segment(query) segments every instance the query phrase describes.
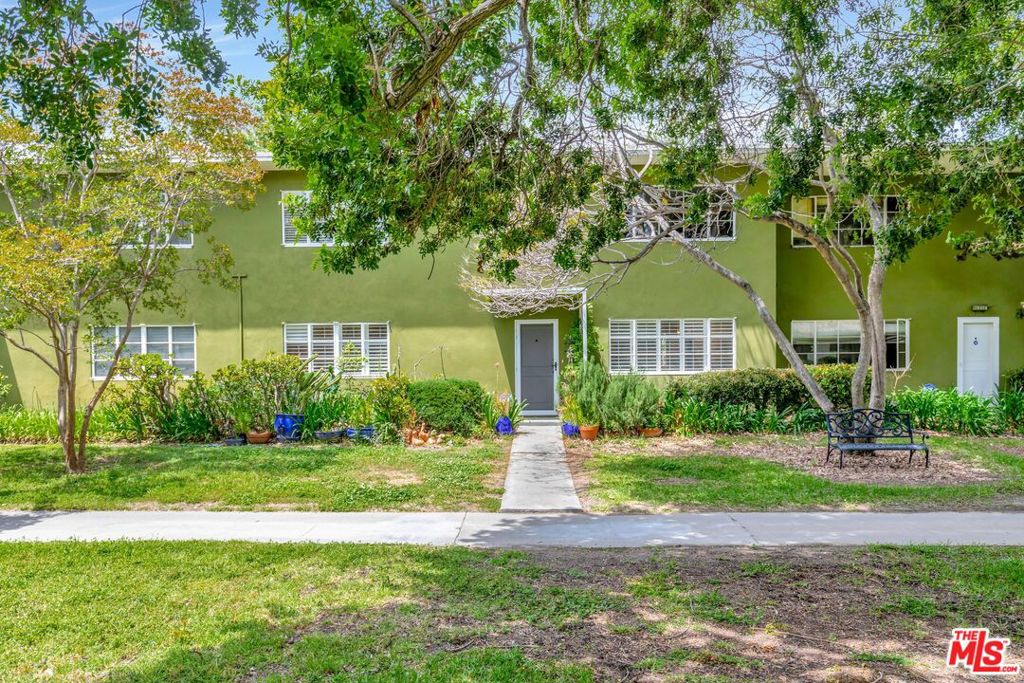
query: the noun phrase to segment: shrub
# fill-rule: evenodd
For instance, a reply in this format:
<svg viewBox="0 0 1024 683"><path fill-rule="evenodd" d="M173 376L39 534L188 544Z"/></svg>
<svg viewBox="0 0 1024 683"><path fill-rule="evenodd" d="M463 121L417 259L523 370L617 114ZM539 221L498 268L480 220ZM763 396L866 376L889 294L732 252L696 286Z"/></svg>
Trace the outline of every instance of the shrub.
<svg viewBox="0 0 1024 683"><path fill-rule="evenodd" d="M233 364L216 371L212 378L225 405L225 410L231 421L237 423L246 422L246 425L236 424L234 428L241 431L242 426L257 430L272 430L275 413L288 412L285 408L297 408L288 401L294 397L294 386L305 375L308 362L294 356L272 353L262 359L245 359L239 365Z"/></svg>
<svg viewBox="0 0 1024 683"><path fill-rule="evenodd" d="M750 405L757 409L796 410L813 402L809 393L792 369L749 368L740 370L704 373L694 376L677 379L670 383L666 393L676 399L692 398L710 404L737 405ZM850 388L855 368L852 364L809 366L810 372L837 409L850 408ZM865 383L865 392L870 390L870 378Z"/></svg>
<svg viewBox="0 0 1024 683"><path fill-rule="evenodd" d="M181 372L156 354L139 354L122 359L118 365L118 374L125 380L111 388L107 404L115 429L127 439L138 441L148 438L171 438L174 432L175 410L175 385L181 381Z"/></svg>
<svg viewBox="0 0 1024 683"><path fill-rule="evenodd" d="M381 441L392 442L398 440L402 429L411 425L415 417L415 412L409 398L409 380L402 374L390 374L383 378L376 379L371 383L368 399L373 408L374 414L373 421Z"/></svg>
<svg viewBox="0 0 1024 683"><path fill-rule="evenodd" d="M710 433L735 433L744 432L767 433L804 433L824 429L824 415L817 407L803 406L796 409L788 408L781 411L773 406L758 408L750 404L731 404L711 403L693 398L686 398L681 401L674 399L666 399L666 428L687 435Z"/></svg>
<svg viewBox="0 0 1024 683"><path fill-rule="evenodd" d="M1008 431L1017 434L1024 432L1024 391L1016 390L1010 390L998 394L997 403L1001 425L1001 431Z"/></svg>
<svg viewBox="0 0 1024 683"><path fill-rule="evenodd" d="M230 434L232 426L219 388L198 371L193 377L181 384L173 409L173 426L170 438L176 441L204 442L219 439Z"/></svg>
<svg viewBox="0 0 1024 683"><path fill-rule="evenodd" d="M1018 369L1008 372L1005 377L1006 389L1010 392L1024 392L1024 368L1018 368Z"/></svg>
<svg viewBox="0 0 1024 683"><path fill-rule="evenodd" d="M852 364L823 364L809 366L810 373L834 405L837 410L849 409L851 405L851 387L856 366ZM812 398L800 382L801 403L812 403ZM865 379L864 394L866 400L869 395L871 384L869 371ZM792 369L785 372L791 373L798 383L800 383Z"/></svg>
<svg viewBox="0 0 1024 683"><path fill-rule="evenodd" d="M656 426L659 421L660 392L653 384L641 375L630 374L612 377L605 391L601 406L601 422L606 429L619 432L635 432L645 427Z"/></svg>
<svg viewBox="0 0 1024 683"><path fill-rule="evenodd" d="M805 390L792 371L759 368L707 373L674 380L666 392L679 399L693 398L709 404L749 404L761 409L770 406L782 409L802 403Z"/></svg>
<svg viewBox="0 0 1024 683"><path fill-rule="evenodd" d="M571 393L578 409L581 424L592 425L599 424L601 419L605 393L609 383L609 378L603 367L595 361L591 361L580 369L571 388Z"/></svg>
<svg viewBox="0 0 1024 683"><path fill-rule="evenodd" d="M413 382L408 385L408 395L416 414L417 419L432 429L465 436L469 436L482 417L482 405L486 394L478 382L470 380L448 379L434 379Z"/></svg>
<svg viewBox="0 0 1024 683"><path fill-rule="evenodd" d="M936 390L917 390L905 389L890 394L887 400L888 409L909 414L915 428L970 435L988 435L1001 432L1006 419L999 402L970 393L959 393L956 389ZM1011 418L1018 419L1016 410L1022 399L1010 396L1005 402Z"/></svg>

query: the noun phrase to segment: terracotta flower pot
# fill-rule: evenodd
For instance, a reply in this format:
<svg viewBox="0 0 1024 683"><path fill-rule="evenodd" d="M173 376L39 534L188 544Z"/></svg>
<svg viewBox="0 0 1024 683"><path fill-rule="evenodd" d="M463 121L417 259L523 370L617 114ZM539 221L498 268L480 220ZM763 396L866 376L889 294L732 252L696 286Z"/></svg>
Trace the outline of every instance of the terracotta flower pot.
<svg viewBox="0 0 1024 683"><path fill-rule="evenodd" d="M580 437L585 440L592 441L596 439L599 431L599 425L580 425L579 428Z"/></svg>
<svg viewBox="0 0 1024 683"><path fill-rule="evenodd" d="M274 433L270 431L250 431L246 433L246 439L249 444L255 444L257 445L269 443Z"/></svg>
<svg viewBox="0 0 1024 683"><path fill-rule="evenodd" d="M645 438L650 438L659 437L663 435L663 429L659 427L649 427L640 429L641 435Z"/></svg>

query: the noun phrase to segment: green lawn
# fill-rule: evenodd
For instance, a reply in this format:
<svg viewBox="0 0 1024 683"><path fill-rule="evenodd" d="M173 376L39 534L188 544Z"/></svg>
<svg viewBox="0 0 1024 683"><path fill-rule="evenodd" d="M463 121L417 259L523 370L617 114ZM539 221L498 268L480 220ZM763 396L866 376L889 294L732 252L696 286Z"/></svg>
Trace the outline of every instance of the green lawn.
<svg viewBox="0 0 1024 683"><path fill-rule="evenodd" d="M496 683L609 680L682 681L710 683L729 681L804 680L808 672L858 667L900 677L910 667L922 681L943 670L944 640L954 626L983 625L1017 643L1024 634L1024 549L718 549L714 548L500 552L447 548L187 542L0 543L0 680L196 682L283 681L492 681Z"/></svg>
<svg viewBox="0 0 1024 683"><path fill-rule="evenodd" d="M500 500L507 446L504 442L484 442L467 446L433 450L370 446L264 447L178 446L92 446L89 472L71 477L64 473L58 447L51 445L29 446L0 445L0 508L109 509L193 506L215 509L258 509L263 507L345 511L380 510L497 510Z"/></svg>
<svg viewBox="0 0 1024 683"><path fill-rule="evenodd" d="M912 482L916 475L902 466L874 471L872 483L833 480L783 464L742 455L752 445L762 448L817 445L815 438L744 436L712 438L706 447L691 452L666 454L649 450L653 445L642 440L599 442L593 447L593 457L583 460L582 471L588 483L585 498L590 508L598 511L751 510L803 509L815 508L875 509L896 508L945 509L1024 507L1024 456L1010 454L998 448L1021 447L1021 440L938 437L930 440L933 448L933 467L942 467L942 458L980 467L998 476L996 481L957 484L955 480L932 484ZM919 455L915 457L915 467L920 467ZM919 472L923 478L935 473Z"/></svg>

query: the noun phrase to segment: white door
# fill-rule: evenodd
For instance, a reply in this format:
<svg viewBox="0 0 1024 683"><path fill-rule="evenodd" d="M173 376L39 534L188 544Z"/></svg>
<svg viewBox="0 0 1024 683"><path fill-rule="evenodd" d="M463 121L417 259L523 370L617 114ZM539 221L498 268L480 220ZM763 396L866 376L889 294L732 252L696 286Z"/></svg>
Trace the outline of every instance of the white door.
<svg viewBox="0 0 1024 683"><path fill-rule="evenodd" d="M999 343L998 318L969 318L958 318L958 391L963 392L969 391L982 396L991 396L997 392L999 380L999 366L998 355Z"/></svg>

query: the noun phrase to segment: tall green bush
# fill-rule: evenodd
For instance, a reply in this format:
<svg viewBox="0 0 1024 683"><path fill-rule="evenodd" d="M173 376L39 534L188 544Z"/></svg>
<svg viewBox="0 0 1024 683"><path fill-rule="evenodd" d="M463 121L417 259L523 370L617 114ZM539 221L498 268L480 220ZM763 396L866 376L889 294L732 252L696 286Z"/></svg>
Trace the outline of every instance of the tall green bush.
<svg viewBox="0 0 1024 683"><path fill-rule="evenodd" d="M600 414L602 426L607 430L615 432L634 433L643 428L657 426L659 421L661 394L657 387L641 374L616 375L611 378L604 393Z"/></svg>
<svg viewBox="0 0 1024 683"><path fill-rule="evenodd" d="M580 416L581 424L588 425L597 425L601 423L604 398L609 382L609 376L602 366L597 361L592 360L581 367L571 387L571 394L574 399Z"/></svg>
<svg viewBox="0 0 1024 683"><path fill-rule="evenodd" d="M140 441L154 436L158 438L170 436L174 430L173 425L175 417L175 386L182 378L179 370L155 354L139 354L122 359L118 366L118 374L123 380L111 388L107 403L117 430L131 440Z"/></svg>
<svg viewBox="0 0 1024 683"><path fill-rule="evenodd" d="M239 364L233 364L217 370L211 377L227 407L227 412L233 422L239 422L244 416L249 423L247 427L257 430L272 430L275 413L290 412L301 407L290 402L295 396L295 387L307 373L306 368L308 362L291 355L272 353L261 359L245 359Z"/></svg>
<svg viewBox="0 0 1024 683"><path fill-rule="evenodd" d="M424 423L431 429L466 436L470 435L482 418L482 407L485 397L485 392L479 383L471 380L449 379L434 379L413 382L408 385L408 395L416 414L416 419Z"/></svg>
<svg viewBox="0 0 1024 683"><path fill-rule="evenodd" d="M374 380L370 385L369 397L374 413L374 422L380 441L393 442L398 440L404 427L410 426L416 414L409 396L409 379L398 373Z"/></svg>

